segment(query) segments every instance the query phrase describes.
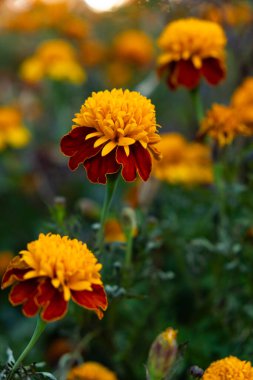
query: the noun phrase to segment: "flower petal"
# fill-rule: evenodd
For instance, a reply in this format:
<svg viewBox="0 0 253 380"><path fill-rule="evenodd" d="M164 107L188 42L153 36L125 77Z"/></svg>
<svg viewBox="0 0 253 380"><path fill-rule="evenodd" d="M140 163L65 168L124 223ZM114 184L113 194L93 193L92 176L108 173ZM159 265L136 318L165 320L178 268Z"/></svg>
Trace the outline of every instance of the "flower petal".
<svg viewBox="0 0 253 380"><path fill-rule="evenodd" d="M79 150L83 144L85 140L87 135L91 133L97 131L93 128L87 127L77 127L73 129L61 139L61 144L60 142L61 147L61 151L67 156L71 156Z"/></svg>
<svg viewBox="0 0 253 380"><path fill-rule="evenodd" d="M110 153L117 145L114 141L111 141L106 144L104 146L102 150L101 155L104 156Z"/></svg>
<svg viewBox="0 0 253 380"><path fill-rule="evenodd" d="M94 143L96 140L96 138L92 138L90 139L85 141L78 151L69 159L69 167L72 171L73 170L77 169L78 165L82 163L86 160L96 155L102 148L101 146L94 148Z"/></svg>
<svg viewBox="0 0 253 380"><path fill-rule="evenodd" d="M117 149L116 158L118 163L122 165L122 175L125 180L125 181L130 182L135 180L136 178L136 165L134 157L131 150L128 156L127 155L125 151L124 147L118 147Z"/></svg>
<svg viewBox="0 0 253 380"><path fill-rule="evenodd" d="M19 280L23 280L25 274L26 274L29 269L28 265L22 260L20 256L15 256L10 262L4 275L2 279L2 289L4 289L9 286L13 284L15 281Z"/></svg>
<svg viewBox="0 0 253 380"><path fill-rule="evenodd" d="M107 155L103 157L99 154L87 160L83 164L86 170L87 174L88 177L91 182L105 184L106 182L106 175L115 173L119 171L120 167L115 158L115 151L113 151Z"/></svg>
<svg viewBox="0 0 253 380"><path fill-rule="evenodd" d="M184 86L190 89L191 89L195 88L198 84L200 79L200 70L196 69L193 64L191 60L181 60L177 62L172 62L170 65L170 74L168 78L168 85L169 85L171 89L175 89L180 85Z"/></svg>
<svg viewBox="0 0 253 380"><path fill-rule="evenodd" d="M225 78L225 70L222 66L220 61L219 59L210 57L211 58L207 58L203 61L203 65L201 71L203 75L210 84L215 85L223 79Z"/></svg>
<svg viewBox="0 0 253 380"><path fill-rule="evenodd" d="M39 294L36 299L38 303L42 308L41 317L44 321L49 322L55 321L60 319L64 317L67 312L67 307L68 303L64 300L63 293L57 289L52 286L50 280L44 280L39 286Z"/></svg>
<svg viewBox="0 0 253 380"><path fill-rule="evenodd" d="M33 279L31 280L23 281L19 283L14 286L13 287L9 295L9 301L10 301L12 305L16 306L17 305L23 304L23 309L22 307L23 314L24 314L28 317L33 317L38 312L39 308L39 307L36 301L36 296L38 292L38 281L37 279Z"/></svg>
<svg viewBox="0 0 253 380"><path fill-rule="evenodd" d="M92 291L82 290L84 291L75 291L71 290L71 293L73 301L89 310L94 310L98 316L99 319L102 319L104 313L100 310L106 310L108 305L107 297L105 292L103 286L97 285L93 285L92 287Z"/></svg>
<svg viewBox="0 0 253 380"><path fill-rule="evenodd" d="M135 158L135 159L137 170L140 176L143 180L143 181L147 181L150 175L152 166L152 162L150 154L148 150L144 148L143 147L139 142L136 142L131 148L132 151Z"/></svg>

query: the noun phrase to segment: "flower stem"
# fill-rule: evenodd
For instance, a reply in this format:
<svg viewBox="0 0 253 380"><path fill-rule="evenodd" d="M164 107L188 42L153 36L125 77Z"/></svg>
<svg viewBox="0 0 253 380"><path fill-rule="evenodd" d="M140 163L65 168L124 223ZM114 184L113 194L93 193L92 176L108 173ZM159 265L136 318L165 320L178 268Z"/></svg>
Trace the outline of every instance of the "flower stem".
<svg viewBox="0 0 253 380"><path fill-rule="evenodd" d="M194 108L196 113L196 117L199 125L204 116L203 104L202 103L200 95L200 90L198 85L197 87L190 92Z"/></svg>
<svg viewBox="0 0 253 380"><path fill-rule="evenodd" d="M97 237L97 245L96 243L97 250L97 254L100 254L103 248L104 240L104 229L105 223L110 207L119 179L120 176L119 176L117 172L116 174L108 175L107 178L106 191L102 210L100 218L100 226Z"/></svg>
<svg viewBox="0 0 253 380"><path fill-rule="evenodd" d="M126 267L130 267L132 260L132 253L133 241L133 237L132 230L128 231L127 230L126 237L127 238L126 245L125 264Z"/></svg>
<svg viewBox="0 0 253 380"><path fill-rule="evenodd" d="M7 380L11 380L13 377L13 376L23 360L31 350L41 335L45 328L47 324L47 323L42 320L39 317L37 320L37 323L33 334L28 344L15 363L10 373L7 378Z"/></svg>

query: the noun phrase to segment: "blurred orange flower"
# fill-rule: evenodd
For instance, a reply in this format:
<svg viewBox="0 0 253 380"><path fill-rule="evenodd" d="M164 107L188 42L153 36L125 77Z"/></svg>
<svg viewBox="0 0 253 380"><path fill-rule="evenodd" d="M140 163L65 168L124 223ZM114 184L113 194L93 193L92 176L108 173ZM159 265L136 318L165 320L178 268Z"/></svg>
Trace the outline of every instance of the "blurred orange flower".
<svg viewBox="0 0 253 380"><path fill-rule="evenodd" d="M106 48L103 44L103 43L97 40L93 39L88 39L81 43L79 49L80 49L79 56L80 54L80 59L83 64L88 67L92 67L97 65L101 63L105 59L106 53Z"/></svg>
<svg viewBox="0 0 253 380"><path fill-rule="evenodd" d="M64 40L58 39L48 40L41 43L38 47L34 55L26 59L22 64L20 70L20 75L23 80L31 83L35 83L43 79L45 76L55 80L63 80L78 84L82 83L85 79L85 72L77 60L75 50L69 43Z"/></svg>
<svg viewBox="0 0 253 380"><path fill-rule="evenodd" d="M102 265L98 263L96 258L86 245L76 239L70 239L66 236L62 237L54 234L40 234L38 239L28 244L26 250L21 251L19 256L15 256L10 263L2 279L2 289L12 285L11 291L9 295L9 300L13 306L22 305L22 310L25 316L32 317L40 312L41 317L44 321L49 322L63 318L67 311L68 303L71 299L79 305L96 313L100 319L104 316L102 310L106 310L107 306L107 300L100 273Z"/></svg>
<svg viewBox="0 0 253 380"><path fill-rule="evenodd" d="M161 134L161 141L158 146L162 154L162 160L154 164L153 176L158 179L172 183L178 183L190 185L199 184L209 184L213 182L213 175L211 153L210 148L198 143L190 143L186 141L182 135L175 133Z"/></svg>
<svg viewBox="0 0 253 380"><path fill-rule="evenodd" d="M220 146L222 147L231 143L236 136L241 135L249 135L248 128L243 124L239 113L234 107L217 104L213 104L212 108L208 111L205 117L202 121L200 129L198 135L208 135L217 141Z"/></svg>
<svg viewBox="0 0 253 380"><path fill-rule="evenodd" d="M124 242L126 241L126 237L119 222L118 223L117 219L108 219L105 224L104 234L105 236L105 242L109 243L116 242Z"/></svg>
<svg viewBox="0 0 253 380"><path fill-rule="evenodd" d="M206 370L202 378L204 380L228 380L232 379L251 380L253 379L253 369L250 362L238 359L238 357L230 356L223 359L213 362Z"/></svg>
<svg viewBox="0 0 253 380"><path fill-rule="evenodd" d="M244 82L237 88L232 97L231 103L234 108L236 109L241 121L248 129L249 136L253 134L253 77L249 77L244 80Z"/></svg>
<svg viewBox="0 0 253 380"><path fill-rule="evenodd" d="M100 364L96 362L87 362L83 364L82 364L71 369L67 376L67 380L117 380L117 377L115 373L111 371L107 368Z"/></svg>
<svg viewBox="0 0 253 380"><path fill-rule="evenodd" d="M0 151L9 146L15 148L21 148L27 145L31 139L31 135L28 129L23 125L21 112L17 108L10 106L0 106Z"/></svg>
<svg viewBox="0 0 253 380"><path fill-rule="evenodd" d="M158 58L158 73L160 76L165 74L167 82L171 89L175 89L180 85L184 86L190 89L197 87L202 76L211 84L215 85L225 78L226 71L225 66L225 51L226 37L222 28L217 24L210 21L205 21L192 18L174 21L168 24L158 39L158 45L163 51Z"/></svg>
<svg viewBox="0 0 253 380"><path fill-rule="evenodd" d="M137 92L133 91L118 89L114 89L111 91L101 91L97 93L93 93L85 102L82 106L80 111L73 120L76 124L72 127L72 131L63 137L61 141L61 150L65 155L70 156L69 164L70 170L76 170L80 163L85 167L89 181L96 183L106 183L106 175L120 172L121 168L123 178L127 181L134 181L138 172L139 176L145 181L149 178L152 164L151 159L152 154L157 160L160 154L155 147L160 138L157 132L157 127L155 113L155 108L151 101Z"/></svg>
<svg viewBox="0 0 253 380"><path fill-rule="evenodd" d="M208 20L219 23L229 25L234 27L251 23L253 19L253 12L252 8L250 4L246 2L236 3L221 3L218 5L212 4L208 4L207 2L203 4L201 12L202 17Z"/></svg>

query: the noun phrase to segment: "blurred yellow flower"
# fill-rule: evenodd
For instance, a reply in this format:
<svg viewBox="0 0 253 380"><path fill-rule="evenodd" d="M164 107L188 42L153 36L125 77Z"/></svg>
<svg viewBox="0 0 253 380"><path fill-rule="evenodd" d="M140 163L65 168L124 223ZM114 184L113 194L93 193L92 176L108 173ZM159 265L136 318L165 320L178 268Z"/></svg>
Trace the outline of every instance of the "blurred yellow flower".
<svg viewBox="0 0 253 380"><path fill-rule="evenodd" d="M9 264L13 257L13 253L10 251L0 251L0 279L5 272Z"/></svg>
<svg viewBox="0 0 253 380"><path fill-rule="evenodd" d="M166 134L162 134L160 143L157 145L162 154L162 159L154 164L153 176L160 180L175 184L195 185L196 184L209 184L213 182L213 172L212 167L211 152L208 147L198 143L191 143L186 141L180 134L174 133L170 133Z"/></svg>
<svg viewBox="0 0 253 380"><path fill-rule="evenodd" d="M249 135L248 128L242 123L241 118L238 111L234 107L217 104L213 104L212 108L208 111L205 117L202 121L200 129L198 135L208 135L217 141L220 147L222 147L231 143L236 136L241 135Z"/></svg>
<svg viewBox="0 0 253 380"><path fill-rule="evenodd" d="M104 234L105 236L105 242L109 243L116 242L124 242L126 241L126 237L119 222L118 223L117 219L108 219L105 224Z"/></svg>
<svg viewBox="0 0 253 380"><path fill-rule="evenodd" d="M147 65L151 63L154 56L154 52L153 43L150 37L141 30L130 29L116 35L116 36L113 42L113 53L116 58L126 63L136 65L141 67Z"/></svg>
<svg viewBox="0 0 253 380"><path fill-rule="evenodd" d="M253 380L253 369L250 362L241 360L236 357L230 356L223 359L213 362L206 370L201 380Z"/></svg>
<svg viewBox="0 0 253 380"><path fill-rule="evenodd" d="M158 74L161 75L165 74L168 85L174 90L180 85L187 87L189 89L195 88L199 83L201 76L204 76L208 83L215 85L222 80L225 76L226 71L225 66L225 51L226 37L222 28L217 24L210 21L206 21L192 18L174 21L168 24L163 31L158 40L158 44L162 51L158 58Z"/></svg>
<svg viewBox="0 0 253 380"><path fill-rule="evenodd" d="M23 62L20 69L20 75L22 79L30 83L36 83L45 77L48 77L55 80L59 80L68 81L75 84L81 84L85 79L85 72L77 60L75 50L69 43L64 40L58 39L43 41L38 47L34 55Z"/></svg>
<svg viewBox="0 0 253 380"><path fill-rule="evenodd" d="M208 20L219 23L229 25L234 27L251 23L253 19L253 12L252 8L249 3L245 2L231 3L222 3L221 1L219 5L211 4L207 2L202 5L201 13L202 17Z"/></svg>
<svg viewBox="0 0 253 380"><path fill-rule="evenodd" d="M237 89L234 93L231 100L232 106L236 109L242 123L246 124L244 125L248 128L248 132L251 136L253 133L253 77L249 77L244 80L244 82Z"/></svg>
<svg viewBox="0 0 253 380"><path fill-rule="evenodd" d="M71 369L67 376L67 380L117 380L117 378L116 374L102 365L96 362L87 362L83 364L75 367Z"/></svg>
<svg viewBox="0 0 253 380"><path fill-rule="evenodd" d="M21 113L17 108L9 106L0 106L0 150L2 150L8 146L15 148L21 148L27 145L31 139L31 135L27 128L22 124L22 117Z"/></svg>

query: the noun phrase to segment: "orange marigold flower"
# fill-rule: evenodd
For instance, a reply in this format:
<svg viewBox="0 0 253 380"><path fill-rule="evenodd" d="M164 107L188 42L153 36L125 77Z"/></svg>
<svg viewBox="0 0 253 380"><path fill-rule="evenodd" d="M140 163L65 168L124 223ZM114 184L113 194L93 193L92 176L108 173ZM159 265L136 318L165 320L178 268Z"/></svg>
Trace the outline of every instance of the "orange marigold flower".
<svg viewBox="0 0 253 380"><path fill-rule="evenodd" d="M154 50L152 41L150 37L142 31L133 29L130 29L118 34L115 38L113 42L113 51L115 56L119 59L127 63L136 65L140 66L144 66L148 64L152 61L154 54Z"/></svg>
<svg viewBox="0 0 253 380"><path fill-rule="evenodd" d="M27 145L31 139L31 135L29 131L25 127L22 122L22 117L21 113L17 108L10 106L0 106L0 151L6 147L6 146L10 146L14 148L21 148Z"/></svg>
<svg viewBox="0 0 253 380"><path fill-rule="evenodd" d="M116 374L104 366L96 362L87 362L83 364L82 364L71 369L67 376L67 380L117 380L117 378Z"/></svg>
<svg viewBox="0 0 253 380"><path fill-rule="evenodd" d="M118 223L117 219L108 219L105 224L104 234L105 236L105 242L109 243L116 242L126 242L126 237L119 222Z"/></svg>
<svg viewBox="0 0 253 380"><path fill-rule="evenodd" d="M65 155L70 156L69 165L70 170L75 170L80 163L85 167L89 181L97 183L106 183L106 174L118 173L122 168L122 176L127 181L134 181L138 172L139 176L145 181L149 178L152 164L150 152L155 158L159 159L159 153L156 148L156 144L161 139L157 133L157 127L155 113L155 108L151 101L137 92L133 91L118 89L114 89L111 91L101 91L97 93L93 93L85 102L82 106L80 111L73 120L76 124L72 127L72 131L63 137L61 141L61 150Z"/></svg>
<svg viewBox="0 0 253 380"><path fill-rule="evenodd" d="M242 122L238 112L235 108L218 104L214 104L210 110L208 111L206 117L202 121L199 133L199 135L203 135L207 134L211 137L216 140L221 147L230 144L236 136L241 135L249 135L248 129Z"/></svg>
<svg viewBox="0 0 253 380"><path fill-rule="evenodd" d="M13 284L9 297L9 299L12 305L22 305L22 310L25 316L32 317L40 312L41 317L44 321L49 322L60 319L67 313L68 302L71 299L76 303L85 308L94 311L100 319L104 316L102 310L106 310L107 306L107 300L100 273L102 266L85 244L75 239L70 239L66 236L62 237L54 234L40 234L38 239L28 244L26 250L21 251L19 256L15 256L9 265L2 279L2 289L3 289Z"/></svg>
<svg viewBox="0 0 253 380"><path fill-rule="evenodd" d="M234 93L231 100L232 106L236 109L242 123L244 123L248 130L249 135L253 135L253 77L249 77L244 80L244 82L237 89Z"/></svg>
<svg viewBox="0 0 253 380"><path fill-rule="evenodd" d="M233 379L248 380L253 380L253 369L250 362L238 359L237 357L230 356L223 359L213 362L206 370L203 375L202 380L229 380Z"/></svg>
<svg viewBox="0 0 253 380"><path fill-rule="evenodd" d="M210 148L200 143L191 143L186 141L180 134L175 133L161 134L161 141L158 145L163 157L161 161L157 162L154 166L153 174L155 178L172 183L179 183L188 185L205 184L209 184L213 182L213 172L211 154Z"/></svg>
<svg viewBox="0 0 253 380"><path fill-rule="evenodd" d="M0 278L5 273L6 269L8 266L10 262L13 257L13 256L12 252L8 251L1 251L0 254Z"/></svg>
<svg viewBox="0 0 253 380"><path fill-rule="evenodd" d="M208 83L215 85L219 83L225 76L225 56L224 49L226 42L226 38L223 30L218 24L208 21L191 18L179 20L169 23L160 36L158 42L159 47L164 51L158 58L158 75L165 73L167 82L171 89L175 89L180 85L184 86L190 89L195 88L199 83L201 76L204 76Z"/></svg>
<svg viewBox="0 0 253 380"><path fill-rule="evenodd" d="M252 22L253 16L252 8L249 3L245 2L243 3L235 3L231 4L227 3L220 3L219 5L204 3L202 9L202 16L206 19L212 21L229 25L234 27L243 25L248 24Z"/></svg>

